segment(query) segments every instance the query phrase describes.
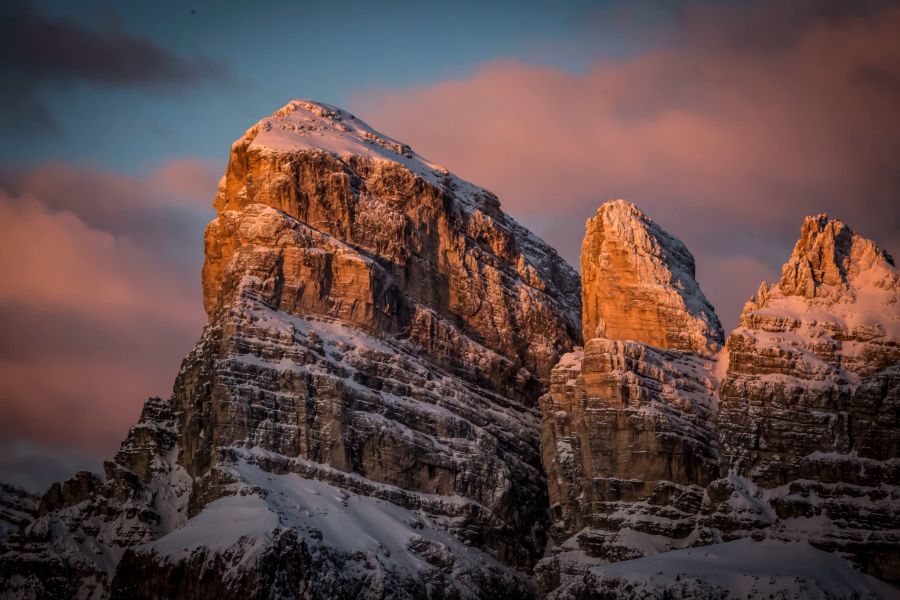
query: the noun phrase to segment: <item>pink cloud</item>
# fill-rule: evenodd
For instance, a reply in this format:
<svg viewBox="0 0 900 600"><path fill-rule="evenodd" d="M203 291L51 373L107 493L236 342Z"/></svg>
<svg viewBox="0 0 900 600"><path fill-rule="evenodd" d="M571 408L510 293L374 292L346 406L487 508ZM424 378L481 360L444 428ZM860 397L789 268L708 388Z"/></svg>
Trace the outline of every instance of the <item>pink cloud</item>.
<svg viewBox="0 0 900 600"><path fill-rule="evenodd" d="M679 28L644 31L655 48L622 60L598 59L589 71L577 74L510 61L487 63L472 78L401 90L369 90L354 101L354 110L378 128L413 145L421 153L498 194L506 210L537 231L576 265L584 219L606 198L627 197L686 242L698 257L700 280L727 326L733 326L744 300L757 288L759 276L774 277L787 257L805 215L828 211L896 253L900 245L900 112L900 7L886 5L869 11L817 14L815 3L771 4L754 11L735 5L689 7L680 15Z"/></svg>
<svg viewBox="0 0 900 600"><path fill-rule="evenodd" d="M0 270L5 276L0 292L0 319L5 333L0 344L0 437L38 444L50 452L76 449L84 456L109 457L135 420L147 395L168 395L180 361L197 338L205 320L200 294L199 271L202 258L202 229L212 214L210 203L215 190L214 167L195 161L179 161L137 178L58 163L4 173L0 179Z"/></svg>

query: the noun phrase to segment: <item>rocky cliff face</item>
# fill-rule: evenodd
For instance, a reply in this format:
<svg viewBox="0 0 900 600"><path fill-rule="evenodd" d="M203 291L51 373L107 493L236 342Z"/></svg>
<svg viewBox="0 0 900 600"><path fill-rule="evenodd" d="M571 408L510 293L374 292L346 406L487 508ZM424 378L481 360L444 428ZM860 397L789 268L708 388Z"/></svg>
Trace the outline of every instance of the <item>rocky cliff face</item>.
<svg viewBox="0 0 900 600"><path fill-rule="evenodd" d="M209 326L180 369L171 400L151 399L114 460L106 464L106 480L82 473L46 494L38 517L0 562L6 597L220 598L237 597L520 597L535 593L528 575L546 543L546 485L540 464L538 399L559 356L579 342L580 293L578 275L551 249L503 213L495 196L458 178L338 108L296 100L253 127L235 143L215 200L218 216L207 228L203 286Z"/></svg>
<svg viewBox="0 0 900 600"><path fill-rule="evenodd" d="M597 211L596 216L587 221L581 256L583 319L584 340L596 338L637 341L660 348L692 352L706 356L714 354L723 343L722 329L714 310L702 293L695 279L695 260L683 243L663 230L638 208L623 199L606 202Z"/></svg>
<svg viewBox="0 0 900 600"><path fill-rule="evenodd" d="M794 597L804 590L836 597L889 597L897 591L862 575L833 578L842 568L819 549L847 558L865 572L890 581L900 580L897 557L900 553L900 446L900 379L900 277L889 255L839 222L821 215L805 220L800 238L776 286L762 285L746 307L724 350L713 356L715 335L700 335L714 319L705 317L708 305L702 299L679 303L675 290L660 291L660 282L679 280L665 271L670 261L674 273L685 273L682 252L636 252L627 240L649 238L642 246L666 248L666 240L632 206L619 202L606 204L589 223L581 265L596 265L597 274L584 278L585 332L616 333L623 339L588 338L583 352L566 355L552 372L550 393L541 398L543 454L547 472L556 547L538 566L539 584L553 598L670 597ZM784 570L776 556L810 565ZM659 299L632 309L637 298ZM608 284L626 293L591 289ZM682 278L676 289L696 289ZM648 306L666 307L647 317ZM710 544L701 551L677 549ZM692 332L678 340L669 332ZM619 285L617 272L629 273Z"/></svg>
<svg viewBox="0 0 900 600"><path fill-rule="evenodd" d="M704 487L718 475L714 354L722 338L719 322L693 277L693 258L681 242L666 233L632 204L619 200L603 205L589 222L582 252L585 351L566 355L552 372L550 393L541 398L543 459L547 473L556 550L541 565L542 586L549 590L570 576L579 574L589 562L625 560L693 543L695 519L703 499Z"/></svg>
<svg viewBox="0 0 900 600"><path fill-rule="evenodd" d="M840 222L821 215L805 219L799 239L777 285L763 285L743 309L740 326L728 338L728 370L720 390L721 473L731 475L711 488L708 510L710 522L726 540L766 527L768 536L808 540L815 546L847 555L867 572L896 582L900 577L900 411L900 276L890 257L869 240L864 239Z"/></svg>

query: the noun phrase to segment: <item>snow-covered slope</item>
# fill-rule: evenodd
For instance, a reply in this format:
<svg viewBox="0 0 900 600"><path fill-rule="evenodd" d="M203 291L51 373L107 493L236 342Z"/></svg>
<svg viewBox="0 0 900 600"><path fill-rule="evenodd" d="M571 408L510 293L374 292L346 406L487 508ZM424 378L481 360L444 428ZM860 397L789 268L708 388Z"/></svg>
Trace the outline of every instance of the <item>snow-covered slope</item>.
<svg viewBox="0 0 900 600"><path fill-rule="evenodd" d="M765 600L776 598L783 600L874 600L894 598L900 595L900 589L854 570L845 560L801 542L756 541L746 538L737 541L658 554L640 559L593 567L581 580L576 580L552 594L548 598L615 598L623 600L655 598L677 600L712 598L723 600Z"/></svg>

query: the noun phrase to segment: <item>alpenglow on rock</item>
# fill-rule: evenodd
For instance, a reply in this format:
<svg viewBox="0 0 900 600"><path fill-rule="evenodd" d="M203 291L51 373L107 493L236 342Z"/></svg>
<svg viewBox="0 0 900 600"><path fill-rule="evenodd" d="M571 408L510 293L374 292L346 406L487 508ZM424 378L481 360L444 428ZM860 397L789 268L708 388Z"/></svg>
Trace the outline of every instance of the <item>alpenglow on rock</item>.
<svg viewBox="0 0 900 600"><path fill-rule="evenodd" d="M603 338L634 341L665 349L689 351L708 356L716 352L723 342L721 326L713 308L701 291L695 279L695 260L683 243L663 230L633 204L624 200L605 202L598 210L595 217L588 219L581 254L583 321L583 339Z"/></svg>
<svg viewBox="0 0 900 600"><path fill-rule="evenodd" d="M580 291L578 275L553 250L501 211L496 196L456 177L340 109L308 101L294 101L248 130L234 145L214 203L219 214L206 231L203 292L210 323L182 365L170 400L151 399L114 460L106 463L106 480L85 473L62 485L0 562L0 596L21 598L375 598L529 597L535 594L529 571L543 551L546 535L546 483L540 463L538 398L557 359L579 342Z"/></svg>
<svg viewBox="0 0 900 600"><path fill-rule="evenodd" d="M693 278L694 259L681 242L659 228L644 213L628 202L617 200L604 204L587 223L582 258L585 351L566 354L552 372L550 392L541 398L543 459L548 478L554 550L540 565L540 585L546 592L582 575L592 562L625 560L692 544L695 518L703 499L705 485L719 475L715 422L715 361L709 358L718 350L722 335L718 319Z"/></svg>

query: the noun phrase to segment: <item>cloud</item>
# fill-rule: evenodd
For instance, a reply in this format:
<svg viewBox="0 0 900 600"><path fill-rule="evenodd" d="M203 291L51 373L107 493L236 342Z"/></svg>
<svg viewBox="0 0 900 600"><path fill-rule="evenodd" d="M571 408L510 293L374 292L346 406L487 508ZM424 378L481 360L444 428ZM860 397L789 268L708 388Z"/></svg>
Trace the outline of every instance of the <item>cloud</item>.
<svg viewBox="0 0 900 600"><path fill-rule="evenodd" d="M44 456L67 455L74 449L93 460L110 457L137 417L144 399L150 395L168 396L179 362L196 340L205 321L199 287L203 227L213 213L209 206L215 190L214 166L199 160L173 161L143 176L129 176L62 164L49 164L16 171L6 170L0 177L0 272L4 273L4 285L0 290L0 325L5 333L0 340L0 437L40 446Z"/></svg>
<svg viewBox="0 0 900 600"><path fill-rule="evenodd" d="M0 473L3 473L3 482L20 486L31 491L40 493L47 489L53 482L64 480L77 471L85 469L101 473L103 463L96 457L85 453L77 448L66 448L64 452L48 450L27 440L19 438L2 438L0 442Z"/></svg>
<svg viewBox="0 0 900 600"><path fill-rule="evenodd" d="M123 31L113 25L99 32L70 19L48 17L37 10L31 3L14 1L0 11L0 74L4 82L0 95L1 126L6 130L25 128L47 132L55 129L55 123L41 99L41 89L45 84L64 85L82 83L98 86L157 88L176 88L207 81L224 82L231 77L223 64L204 58L188 58L177 55L159 46L149 39Z"/></svg>
<svg viewBox="0 0 900 600"><path fill-rule="evenodd" d="M827 211L896 254L900 243L900 85L900 7L879 3L802 3L680 5L673 18L644 23L633 32L649 48L621 59L600 56L589 70L580 74L513 61L488 62L471 78L400 90L367 90L350 104L371 123L467 178L499 193L504 208L540 234L577 265L584 220L606 199L624 196L639 205L664 227L683 239L697 256L701 283L728 327L734 325L744 299L757 288L759 276L775 277L798 235L803 216ZM619 25L625 22L603 13L596 18Z"/></svg>

